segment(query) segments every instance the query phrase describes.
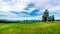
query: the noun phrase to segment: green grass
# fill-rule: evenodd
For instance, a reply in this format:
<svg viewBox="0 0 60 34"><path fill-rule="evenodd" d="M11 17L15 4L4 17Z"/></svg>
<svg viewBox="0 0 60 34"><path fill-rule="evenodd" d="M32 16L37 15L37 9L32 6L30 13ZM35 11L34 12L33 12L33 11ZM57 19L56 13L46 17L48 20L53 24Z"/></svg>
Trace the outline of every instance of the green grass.
<svg viewBox="0 0 60 34"><path fill-rule="evenodd" d="M40 23L0 23L0 34L60 34L60 22L56 22L54 23L50 22L52 23L48 22L46 23L42 22L38 22Z"/></svg>

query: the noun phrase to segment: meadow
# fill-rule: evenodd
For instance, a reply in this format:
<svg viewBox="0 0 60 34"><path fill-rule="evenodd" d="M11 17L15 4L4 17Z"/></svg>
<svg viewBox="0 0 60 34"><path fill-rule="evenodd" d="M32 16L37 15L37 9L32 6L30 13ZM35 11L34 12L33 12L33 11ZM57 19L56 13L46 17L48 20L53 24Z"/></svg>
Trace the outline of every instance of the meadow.
<svg viewBox="0 0 60 34"><path fill-rule="evenodd" d="M60 34L60 22L53 22L55 23L51 22L45 22L47 23L43 22L38 22L34 23L36 22L32 23L34 22L31 23L27 22L29 23L24 22L26 23L0 23L0 34Z"/></svg>

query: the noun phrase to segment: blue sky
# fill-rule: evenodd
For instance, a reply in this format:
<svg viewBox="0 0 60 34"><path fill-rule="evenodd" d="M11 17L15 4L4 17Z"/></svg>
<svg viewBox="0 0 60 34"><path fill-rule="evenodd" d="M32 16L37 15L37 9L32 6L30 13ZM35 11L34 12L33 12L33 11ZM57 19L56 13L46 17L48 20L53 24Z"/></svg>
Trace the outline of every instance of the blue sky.
<svg viewBox="0 0 60 34"><path fill-rule="evenodd" d="M4 19L13 20L33 20L40 19L41 21L41 18L43 14L43 12L46 10L44 9L48 9L50 14L48 15L52 16L50 15L55 15L55 19L60 19L60 0L0 0L0 19Z"/></svg>

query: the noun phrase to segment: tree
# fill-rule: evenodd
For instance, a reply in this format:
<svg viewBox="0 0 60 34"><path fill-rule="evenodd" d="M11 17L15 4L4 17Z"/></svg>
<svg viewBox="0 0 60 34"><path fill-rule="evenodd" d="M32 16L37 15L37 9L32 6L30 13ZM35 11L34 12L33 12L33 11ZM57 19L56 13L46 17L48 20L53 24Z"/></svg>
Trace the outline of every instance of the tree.
<svg viewBox="0 0 60 34"><path fill-rule="evenodd" d="M48 18L48 22L52 21L52 23L55 19L54 20L54 15L53 15Z"/></svg>
<svg viewBox="0 0 60 34"><path fill-rule="evenodd" d="M46 9L44 13L44 16L45 14L48 18L49 16L49 11Z"/></svg>
<svg viewBox="0 0 60 34"><path fill-rule="evenodd" d="M52 15L52 22L55 20L54 15Z"/></svg>
<svg viewBox="0 0 60 34"><path fill-rule="evenodd" d="M52 16L51 16L49 17L48 18L48 22L52 21Z"/></svg>
<svg viewBox="0 0 60 34"><path fill-rule="evenodd" d="M43 12L42 21L46 22L48 20L49 14L48 10L46 9L44 13Z"/></svg>
<svg viewBox="0 0 60 34"><path fill-rule="evenodd" d="M42 21L45 22L46 22L47 18L47 16L45 15L42 16Z"/></svg>

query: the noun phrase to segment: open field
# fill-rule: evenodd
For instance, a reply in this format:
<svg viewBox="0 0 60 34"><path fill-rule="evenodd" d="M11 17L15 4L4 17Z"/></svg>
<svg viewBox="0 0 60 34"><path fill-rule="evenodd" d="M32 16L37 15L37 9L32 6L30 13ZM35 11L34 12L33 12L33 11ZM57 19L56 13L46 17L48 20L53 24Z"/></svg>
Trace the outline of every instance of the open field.
<svg viewBox="0 0 60 34"><path fill-rule="evenodd" d="M60 34L60 22L51 23L49 22L45 23L43 22L39 22L37 23L0 23L0 34Z"/></svg>

